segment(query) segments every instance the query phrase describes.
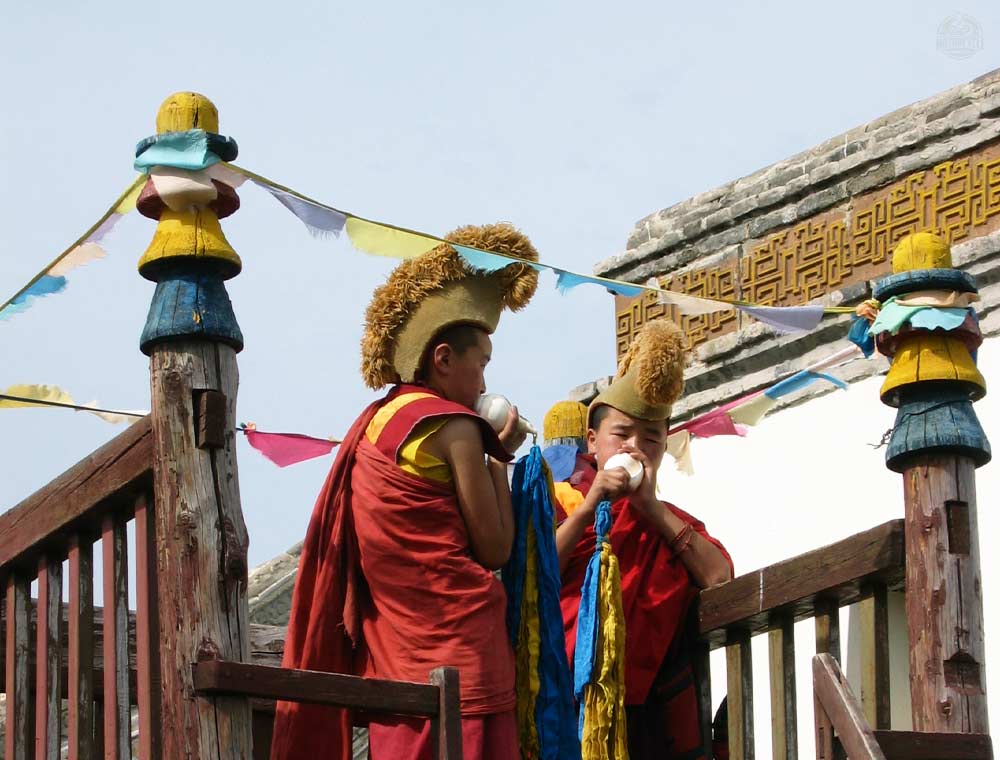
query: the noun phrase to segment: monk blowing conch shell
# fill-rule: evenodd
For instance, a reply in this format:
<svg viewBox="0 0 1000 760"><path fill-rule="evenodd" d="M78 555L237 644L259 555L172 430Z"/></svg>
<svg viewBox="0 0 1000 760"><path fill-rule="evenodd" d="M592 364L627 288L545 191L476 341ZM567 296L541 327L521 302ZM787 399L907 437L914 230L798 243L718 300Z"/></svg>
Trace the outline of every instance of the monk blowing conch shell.
<svg viewBox="0 0 1000 760"><path fill-rule="evenodd" d="M362 348L362 378L370 388L392 387L387 394L363 411L347 435L315 507L304 543L294 592L283 666L426 683L432 669L449 665L459 670L463 749L465 760L512 760L519 756L515 714L514 659L505 624L506 595L493 571L506 563L515 534L506 466L519 434L517 412L511 409L499 433L473 409L485 390L484 371L492 352L490 339L503 309L518 310L527 304L537 286L537 272L519 262L492 273L471 272L450 245L443 246L399 266L375 293L367 312ZM278 702L271 758L281 760L350 757L351 717L346 709ZM423 718L374 716L368 729L373 760L431 760L430 721ZM537 253L527 238L508 224L462 227L446 237L452 242L535 262Z"/></svg>

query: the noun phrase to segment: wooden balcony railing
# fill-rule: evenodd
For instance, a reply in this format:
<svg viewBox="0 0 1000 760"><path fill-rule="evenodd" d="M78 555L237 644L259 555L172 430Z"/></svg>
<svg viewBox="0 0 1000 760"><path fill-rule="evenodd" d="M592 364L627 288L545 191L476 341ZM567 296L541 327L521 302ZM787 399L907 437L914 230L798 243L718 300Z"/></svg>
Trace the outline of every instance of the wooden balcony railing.
<svg viewBox="0 0 1000 760"><path fill-rule="evenodd" d="M0 517L0 569L5 597L3 622L6 716L4 749L7 760L25 760L29 757L59 759L62 745L62 699L67 699L66 737L70 760L88 760L102 753L106 760L131 758L130 705L138 701L141 723L140 744L149 758L154 735L148 699L154 692L155 639L149 616L153 584L151 517L152 504L152 442L149 418L145 418ZM94 544L100 539L104 606L94 609ZM125 526L135 523L135 573L130 579ZM137 597L136 627L131 637L128 592L131 582ZM68 605L63 605L64 581L68 587ZM30 589L37 580L37 598L31 599ZM68 562L68 579L64 579L63 562Z"/></svg>
<svg viewBox="0 0 1000 760"><path fill-rule="evenodd" d="M735 578L730 582L700 593L698 612L700 643L695 660L703 735L710 754L712 709L709 651L726 647L729 747L732 760L748 760L755 756L753 713L753 678L750 645L753 636L767 633L769 640L769 670L772 728L772 757L787 760L797 757L796 699L798 692L795 665L794 623L811 618L815 620L816 651L840 659L839 608L860 602L862 635L862 702L865 713L874 727L889 729L889 696L887 590L902 589L905 578L903 520L895 520L822 548Z"/></svg>
<svg viewBox="0 0 1000 760"><path fill-rule="evenodd" d="M6 711L3 747L5 759L130 760L134 745L141 760L159 760L159 631L156 612L156 543L154 515L152 430L146 417L0 517L0 581L5 599L0 608L0 662ZM428 684L401 683L280 669L285 629L271 626L250 625L251 664L213 661L195 665L195 687L201 695L235 694L249 698L254 711L255 758L267 758L276 698L359 708L366 711L430 716L442 759L460 757L461 738L457 670L438 668ZM99 542L97 560L101 571L103 606L94 605L95 545ZM128 524L133 522L135 558L129 565L127 537ZM136 611L129 610L129 588L135 589ZM37 595L32 599L31 587L37 581Z"/></svg>

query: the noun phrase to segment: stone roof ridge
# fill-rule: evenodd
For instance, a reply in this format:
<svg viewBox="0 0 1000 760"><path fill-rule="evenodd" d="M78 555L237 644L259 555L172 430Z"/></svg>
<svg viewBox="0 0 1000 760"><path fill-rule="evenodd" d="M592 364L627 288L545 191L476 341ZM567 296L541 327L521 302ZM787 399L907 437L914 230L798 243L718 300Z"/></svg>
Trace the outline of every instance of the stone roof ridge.
<svg viewBox="0 0 1000 760"><path fill-rule="evenodd" d="M286 625L295 579L302 550L302 543L298 542L287 550L252 569L248 575L248 605L251 622L276 625Z"/></svg>
<svg viewBox="0 0 1000 760"><path fill-rule="evenodd" d="M1000 68L851 129L803 152L639 219L623 251L595 264L594 273L639 282L664 269L663 257L674 258L672 269L760 236L777 227L790 224L840 202L846 198L887 183L900 174L924 168L959 153L966 142L970 148L1000 134ZM947 143L947 156L937 149L942 142Z"/></svg>

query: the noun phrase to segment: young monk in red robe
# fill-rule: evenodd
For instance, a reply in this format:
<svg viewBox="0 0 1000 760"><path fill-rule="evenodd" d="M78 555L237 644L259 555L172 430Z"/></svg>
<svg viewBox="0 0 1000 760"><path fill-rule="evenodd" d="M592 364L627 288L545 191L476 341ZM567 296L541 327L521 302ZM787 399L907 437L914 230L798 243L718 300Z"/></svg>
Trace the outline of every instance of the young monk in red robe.
<svg viewBox="0 0 1000 760"><path fill-rule="evenodd" d="M612 501L611 547L619 562L625 623L625 681L628 748L631 760L650 758L703 759L696 695L682 631L690 604L699 590L732 579L732 565L729 555L697 519L677 507L656 497L656 474L665 453L671 407L682 391L685 356L682 333L671 321L661 320L646 323L621 361L616 379L590 404L587 437L589 455L581 455L568 483L555 483L559 524L556 540L563 580L561 601L568 652L572 663L581 588L595 543L594 518L597 505L604 500ZM619 452L626 452L643 464L643 482L630 494L629 477L624 468L603 469L607 459Z"/></svg>
<svg viewBox="0 0 1000 760"><path fill-rule="evenodd" d="M514 660L505 625L505 592L492 571L504 565L511 551L514 528L506 465L518 444L514 412L499 436L472 408L485 387L483 375L491 353L490 338L503 308L523 308L536 289L537 273L518 263L491 274L472 273L449 245L400 265L376 293L367 311L361 374L371 388L392 384L389 394L365 409L348 433L317 503L305 540L293 599L283 666L425 683L432 668L448 665L459 669L464 757L468 760L515 760L518 756L514 685ZM350 716L343 710L283 702L278 704L271 757L275 760L312 760L349 757ZM373 760L430 760L432 753L429 720L414 718L372 718L368 741ZM448 241L537 261L531 242L508 224L461 228L448 236Z"/></svg>

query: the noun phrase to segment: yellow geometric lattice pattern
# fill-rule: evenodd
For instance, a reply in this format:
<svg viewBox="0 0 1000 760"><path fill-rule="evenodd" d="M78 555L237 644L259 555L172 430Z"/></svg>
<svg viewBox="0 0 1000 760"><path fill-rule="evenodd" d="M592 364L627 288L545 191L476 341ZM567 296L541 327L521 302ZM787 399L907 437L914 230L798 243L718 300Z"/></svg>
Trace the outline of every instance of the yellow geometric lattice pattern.
<svg viewBox="0 0 1000 760"><path fill-rule="evenodd" d="M1000 228L1000 143L995 143L968 156L940 163L928 170L916 172L885 187L847 200L838 208L815 215L758 240L743 241L741 251L712 266L668 274L660 278L661 287L690 294L726 298L739 298L763 305L799 305L856 282L877 278L891 271L889 254L897 241L907 233L921 231L937 232L950 244L987 234ZM691 347L737 329L739 317L735 311L681 318L672 308L659 304L654 293L634 298L616 298L616 350L620 358L639 328L648 320L667 315L679 321Z"/></svg>

